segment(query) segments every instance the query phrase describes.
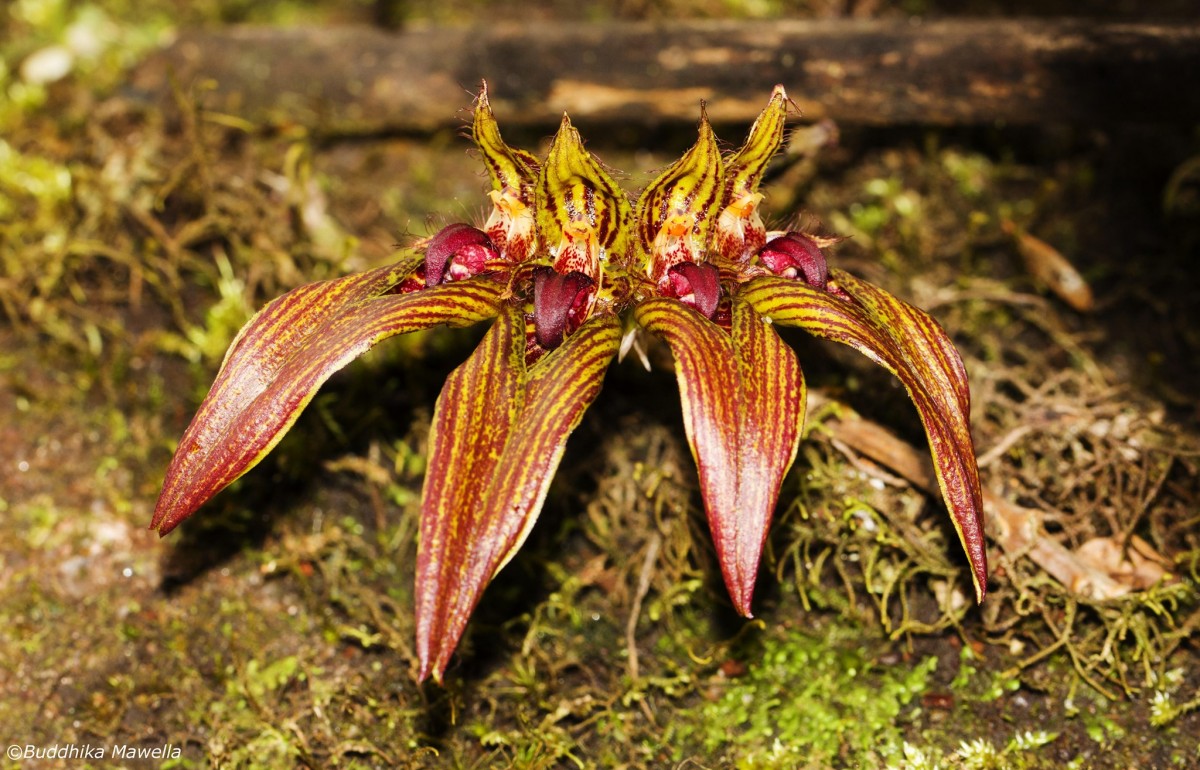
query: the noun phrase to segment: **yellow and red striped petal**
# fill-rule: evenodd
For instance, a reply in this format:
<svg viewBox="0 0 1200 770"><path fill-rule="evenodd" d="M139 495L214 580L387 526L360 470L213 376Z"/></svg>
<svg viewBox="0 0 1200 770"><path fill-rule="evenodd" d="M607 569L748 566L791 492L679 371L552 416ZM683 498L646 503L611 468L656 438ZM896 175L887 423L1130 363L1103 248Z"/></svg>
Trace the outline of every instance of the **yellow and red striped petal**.
<svg viewBox="0 0 1200 770"><path fill-rule="evenodd" d="M765 228L757 208L763 196L757 192L766 167L781 145L788 103L786 93L782 86L776 86L767 106L756 120L744 145L724 163L723 189L713 244L716 251L726 259L736 262L746 262L765 242Z"/></svg>
<svg viewBox="0 0 1200 770"><path fill-rule="evenodd" d="M623 262L628 245L628 233L631 208L625 193L584 146L578 132L565 114L538 178L535 196L536 219L539 243L555 256L554 268L562 274L579 271L601 285L600 258L615 258Z"/></svg>
<svg viewBox="0 0 1200 770"><path fill-rule="evenodd" d="M759 278L745 285L738 294L774 323L798 326L817 336L850 345L900 378L917 408L926 431L939 484L952 519L970 563L977 599L982 602L987 590L987 569L979 476L969 422L970 401L966 371L957 352L943 329L929 314L848 273L834 269L830 271L830 287L844 292L851 299L844 299L796 281L772 277Z"/></svg>
<svg viewBox="0 0 1200 770"><path fill-rule="evenodd" d="M691 149L650 183L640 196L635 217L639 250L651 279L656 282L663 280L669 268L682 262L698 263L704 260L712 225L716 216L722 192L722 165L719 147L706 115L702 115L698 139Z"/></svg>
<svg viewBox="0 0 1200 770"><path fill-rule="evenodd" d="M734 298L731 329L728 333L689 307L674 299L656 298L637 306L636 317L641 326L665 339L673 351L686 431L697 466L707 515L726 584L737 611L748 618L761 554L784 475L794 460L800 438L806 401L804 380L793 352L750 304Z"/></svg>
<svg viewBox="0 0 1200 770"><path fill-rule="evenodd" d="M151 525L164 535L213 496L257 464L283 437L322 384L335 372L385 338L441 324L465 326L495 315L504 285L483 277L403 294L389 294L420 262L419 256L396 264L352 276L302 286L270 302L246 324L235 339L209 392L183 436L166 473Z"/></svg>
<svg viewBox="0 0 1200 770"><path fill-rule="evenodd" d="M511 147L502 139L498 124L491 109L486 81L476 101L473 119L471 137L479 149L492 181L494 191L512 190L519 200L529 207L533 205L533 187L538 173L539 163L536 157L525 151Z"/></svg>
<svg viewBox="0 0 1200 770"><path fill-rule="evenodd" d="M767 106L755 121L744 145L726 161L724 173L725 194L723 204L727 206L744 197L756 193L769 161L773 158L782 143L788 101L784 86L776 85Z"/></svg>
<svg viewBox="0 0 1200 770"><path fill-rule="evenodd" d="M472 138L478 147L492 181L493 189L489 195L494 206L483 229L500 250L504 259L510 262L522 262L535 254L538 248L534 219L534 189L540 165L536 157L525 151L511 147L504 142L491 109L486 81L476 102L472 128Z"/></svg>
<svg viewBox="0 0 1200 770"><path fill-rule="evenodd" d="M470 616L487 584L520 547L539 514L550 481L558 465L567 440L600 390L605 370L619 347L620 325L612 315L594 317L531 367L525 368L525 320L519 308L511 308L502 314L470 359L452 373L439 397L430 439L429 470L424 484L416 583L417 650L421 680L432 674L439 682Z"/></svg>

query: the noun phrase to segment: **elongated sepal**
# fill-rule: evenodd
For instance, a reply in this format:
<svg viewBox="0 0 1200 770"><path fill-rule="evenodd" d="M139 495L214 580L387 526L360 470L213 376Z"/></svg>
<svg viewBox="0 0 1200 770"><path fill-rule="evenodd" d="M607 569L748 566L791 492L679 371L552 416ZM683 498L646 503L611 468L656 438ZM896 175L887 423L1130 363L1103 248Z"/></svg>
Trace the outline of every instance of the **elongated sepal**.
<svg viewBox="0 0 1200 770"><path fill-rule="evenodd" d="M535 198L536 220L540 243L555 256L555 269L563 275L576 270L600 284L599 259L616 255L623 259L627 248L631 207L624 192L584 146L578 132L565 115L538 178Z"/></svg>
<svg viewBox="0 0 1200 770"><path fill-rule="evenodd" d="M351 276L299 287L269 303L240 330L209 392L183 436L167 471L150 527L165 535L213 496L257 464L287 432L322 384L335 372L385 338L441 324L464 326L495 315L503 285L483 277L403 294L388 293L420 263L417 257L398 264Z"/></svg>
<svg viewBox="0 0 1200 770"><path fill-rule="evenodd" d="M648 185L639 198L635 217L639 249L648 266L648 274L654 282L663 280L668 270L681 262L697 263L703 261L722 192L722 163L717 141L705 114L701 120L698 139L692 148Z"/></svg>
<svg viewBox="0 0 1200 770"><path fill-rule="evenodd" d="M504 142L491 109L486 81L476 102L472 128L472 136L491 177L493 189L489 195L493 203L493 208L483 229L508 262L523 262L536 252L537 246L534 219L534 189L540 165L536 157L525 151L513 148Z"/></svg>
<svg viewBox="0 0 1200 770"><path fill-rule="evenodd" d="M769 162L782 144L788 101L783 86L776 86L767 106L756 120L744 145L724 162L723 191L718 207L720 211L713 243L714 249L727 260L744 263L764 244L766 231L757 207L764 196L757 191Z"/></svg>
<svg viewBox="0 0 1200 770"><path fill-rule="evenodd" d="M781 146L788 105L787 95L782 85L776 85L767 106L757 118L743 146L726 161L724 175L725 197L722 205L729 205L745 196L756 193L768 163Z"/></svg>
<svg viewBox="0 0 1200 770"><path fill-rule="evenodd" d="M479 149L492 181L494 191L511 190L524 205L533 206L533 188L539 168L539 163L536 157L526 151L510 147L503 139L490 105L487 86L484 81L475 105L471 134L473 140Z"/></svg>
<svg viewBox="0 0 1200 770"><path fill-rule="evenodd" d="M675 299L659 298L642 303L635 312L639 324L666 340L673 352L687 436L697 464L704 504L725 581L737 612L748 617L763 546L783 478L796 456L806 405L804 380L794 354L749 303L734 299L731 331L727 332Z"/></svg>
<svg viewBox="0 0 1200 770"><path fill-rule="evenodd" d="M470 359L450 375L438 400L430 438L429 469L424 485L416 582L417 650L421 680L432 674L438 682L485 587L522 544L538 515L568 438L599 391L606 368L618 349L621 329L614 315L593 318L527 370L524 363L525 323L521 310L514 308L502 314Z"/></svg>
<svg viewBox="0 0 1200 770"><path fill-rule="evenodd" d="M774 323L798 326L817 336L847 344L894 373L905 386L918 411L926 431L939 484L953 522L969 560L977 599L982 602L987 590L987 569L982 510L982 496L969 422L970 402L967 375L960 357L944 330L929 314L860 279L837 269L831 269L829 286L847 295L848 299L806 285L800 281L772 277L760 278L745 285L738 294Z"/></svg>

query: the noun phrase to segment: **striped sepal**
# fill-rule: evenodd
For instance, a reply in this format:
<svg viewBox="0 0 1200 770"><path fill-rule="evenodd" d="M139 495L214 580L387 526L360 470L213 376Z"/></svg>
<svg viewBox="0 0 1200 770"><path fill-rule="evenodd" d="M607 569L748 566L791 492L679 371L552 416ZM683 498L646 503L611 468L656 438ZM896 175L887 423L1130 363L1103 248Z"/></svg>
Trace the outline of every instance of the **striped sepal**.
<svg viewBox="0 0 1200 770"><path fill-rule="evenodd" d="M470 615L487 584L520 547L537 517L567 440L600 390L605 370L619 347L620 328L614 315L595 317L526 371L524 363L525 325L522 313L515 307L500 317L471 358L450 375L439 397L430 438L429 470L424 484L416 583L417 648L421 680L432 674L439 682Z"/></svg>
<svg viewBox="0 0 1200 770"><path fill-rule="evenodd" d="M768 164L782 143L788 101L783 86L776 86L768 105L756 120L744 145L725 161L723 191L712 245L718 254L733 262L746 263L765 244L766 230L758 211L759 204L763 197L758 188Z"/></svg>
<svg viewBox="0 0 1200 770"><path fill-rule="evenodd" d="M845 272L831 269L831 285L840 286L854 301L846 300L795 281L771 277L756 279L740 290L740 296L752 303L761 314L776 323L799 326L813 334L852 346L896 375L905 386L922 419L942 493L970 563L978 601L986 595L987 569L983 527L981 490L969 421L969 392L966 372L960 357L943 329L929 314Z"/></svg>
<svg viewBox="0 0 1200 770"><path fill-rule="evenodd" d="M228 352L216 379L185 433L168 468L151 526L164 535L208 500L258 463L283 437L322 384L338 370L386 337L444 324L461 327L495 315L503 285L485 277L402 294L387 294L421 261L414 257L398 264L347 277L302 286L270 302L243 327Z"/></svg>
<svg viewBox="0 0 1200 770"><path fill-rule="evenodd" d="M669 268L683 261L699 263L703 260L722 191L722 165L719 147L706 115L702 115L697 141L689 151L657 177L642 193L638 202L636 216L639 252L648 266L651 279L657 282L663 278Z"/></svg>
<svg viewBox="0 0 1200 770"><path fill-rule="evenodd" d="M510 147L504 142L489 102L486 81L476 102L472 126L472 138L480 150L482 157L491 177L494 190L499 191L509 188L519 194L521 200L527 205L532 205L533 189L539 166L538 160L528 152Z"/></svg>
<svg viewBox="0 0 1200 770"><path fill-rule="evenodd" d="M724 179L725 193L723 204L729 205L746 195L756 193L768 163L781 146L788 104L786 93L782 86L776 86L767 106L755 121L744 145L726 161Z"/></svg>
<svg viewBox="0 0 1200 770"><path fill-rule="evenodd" d="M607 173L596 158L585 148L578 132L565 114L538 178L535 201L538 236L542 246L551 249L556 256L555 269L564 274L577 270L600 284L599 262L601 249L607 257L623 258L628 245L628 230L631 208L625 193Z"/></svg>
<svg viewBox="0 0 1200 770"><path fill-rule="evenodd" d="M697 465L706 511L724 578L737 612L748 617L761 554L784 474L793 462L799 442L805 409L805 384L795 356L750 304L734 299L731 332L727 332L676 300L661 298L648 301L637 307L636 318L643 327L665 339L673 351L686 431Z"/></svg>

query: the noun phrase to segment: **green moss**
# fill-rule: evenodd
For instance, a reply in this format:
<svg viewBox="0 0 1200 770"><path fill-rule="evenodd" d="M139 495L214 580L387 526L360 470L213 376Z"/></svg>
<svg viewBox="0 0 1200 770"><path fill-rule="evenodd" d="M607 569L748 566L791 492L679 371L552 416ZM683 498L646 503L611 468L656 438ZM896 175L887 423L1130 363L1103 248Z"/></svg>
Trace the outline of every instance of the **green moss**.
<svg viewBox="0 0 1200 770"><path fill-rule="evenodd" d="M746 673L727 682L716 699L694 710L695 723L678 728L680 739L699 742L706 752L729 755L737 768L828 767L836 761L869 766L900 756L903 749L903 724L916 708L912 701L925 690L938 661L932 656L911 664L882 665L864 649L856 629L831 624L816 634L799 631L766 632L751 646L739 651L746 659Z"/></svg>

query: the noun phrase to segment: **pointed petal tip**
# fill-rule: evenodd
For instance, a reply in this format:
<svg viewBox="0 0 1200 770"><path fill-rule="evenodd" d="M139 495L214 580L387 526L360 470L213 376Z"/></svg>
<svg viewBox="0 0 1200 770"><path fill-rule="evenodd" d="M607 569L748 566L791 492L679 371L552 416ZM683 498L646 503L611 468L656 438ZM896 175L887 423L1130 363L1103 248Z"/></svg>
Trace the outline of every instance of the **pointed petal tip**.
<svg viewBox="0 0 1200 770"><path fill-rule="evenodd" d="M988 592L988 578L986 562L981 561L974 564L972 568L972 577L976 596L977 604L982 604Z"/></svg>
<svg viewBox="0 0 1200 770"><path fill-rule="evenodd" d="M474 101L473 116L472 121L474 125L474 132L478 134L480 124L495 120L490 103L488 84L486 79L480 81L479 92Z"/></svg>
<svg viewBox="0 0 1200 770"><path fill-rule="evenodd" d="M418 617L416 636L416 649L417 665L416 676L418 684L423 684L432 679L435 684L442 686L445 669L457 643L461 629L457 634L443 628L443 635L439 636L432 625L425 623ZM445 649L445 640L451 637L455 640L449 650Z"/></svg>
<svg viewBox="0 0 1200 770"><path fill-rule="evenodd" d="M171 533L174 529L193 513L194 509L181 514L179 511L166 512L168 511L156 511L154 516L148 529L157 532L160 537L164 537Z"/></svg>
<svg viewBox="0 0 1200 770"><path fill-rule="evenodd" d="M753 619L754 617L751 606L751 600L752 590L751 593L741 598L734 598L734 610L742 617L748 619Z"/></svg>
<svg viewBox="0 0 1200 770"><path fill-rule="evenodd" d="M177 509L174 510L164 502L166 496L161 496L157 504L148 529L157 532L160 537L164 537L174 529L196 509L181 512Z"/></svg>
<svg viewBox="0 0 1200 770"><path fill-rule="evenodd" d="M426 637L422 639L419 625L416 652L416 683L423 684L430 680L439 687L445 687L445 674L455 653L467 623L465 617L455 632L452 628L443 628L446 636L430 639L427 635L431 630L426 627Z"/></svg>
<svg viewBox="0 0 1200 770"><path fill-rule="evenodd" d="M745 576L731 576L726 574L726 587L735 611L743 618L750 619L754 617L752 609L752 602L755 586L755 577L751 576L748 580Z"/></svg>
<svg viewBox="0 0 1200 770"><path fill-rule="evenodd" d="M568 113L564 111L559 127L551 141L551 147L549 151L550 159L557 153L562 153L570 150L583 151L584 143L579 131L574 127ZM551 162L548 158L547 163Z"/></svg>
<svg viewBox="0 0 1200 770"><path fill-rule="evenodd" d="M429 680L431 676L438 686L442 686L442 671L435 668L432 662L422 654L418 663L417 680L417 684L423 684Z"/></svg>

